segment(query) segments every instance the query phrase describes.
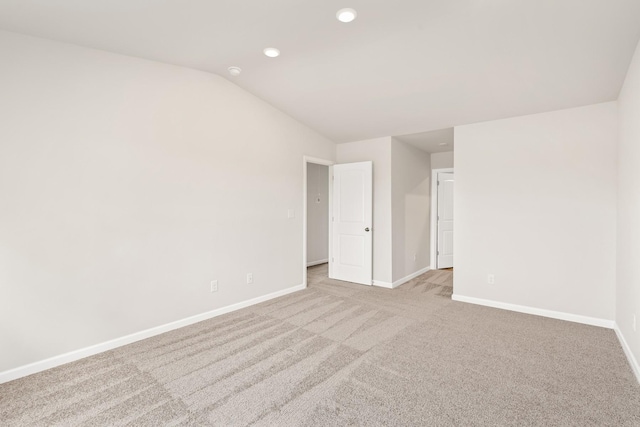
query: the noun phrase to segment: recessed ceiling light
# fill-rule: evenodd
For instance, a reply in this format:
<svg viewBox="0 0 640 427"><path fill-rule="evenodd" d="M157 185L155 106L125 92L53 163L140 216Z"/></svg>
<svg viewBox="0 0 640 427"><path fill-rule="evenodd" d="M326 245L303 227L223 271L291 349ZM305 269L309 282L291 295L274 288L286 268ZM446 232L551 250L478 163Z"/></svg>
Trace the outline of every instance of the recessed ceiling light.
<svg viewBox="0 0 640 427"><path fill-rule="evenodd" d="M357 15L357 13L354 9L348 8L344 8L340 10L339 10L336 15L338 20L342 22L347 23L351 22L356 19Z"/></svg>
<svg viewBox="0 0 640 427"><path fill-rule="evenodd" d="M269 47L270 48L265 48L263 51L266 56L273 58L277 57L280 55L280 51L279 50L275 48Z"/></svg>
<svg viewBox="0 0 640 427"><path fill-rule="evenodd" d="M442 142L438 144L441 146L445 146L449 144L446 142Z"/></svg>
<svg viewBox="0 0 640 427"><path fill-rule="evenodd" d="M229 71L230 75L234 77L239 76L242 70L238 67L236 66L232 66L228 68L228 73Z"/></svg>

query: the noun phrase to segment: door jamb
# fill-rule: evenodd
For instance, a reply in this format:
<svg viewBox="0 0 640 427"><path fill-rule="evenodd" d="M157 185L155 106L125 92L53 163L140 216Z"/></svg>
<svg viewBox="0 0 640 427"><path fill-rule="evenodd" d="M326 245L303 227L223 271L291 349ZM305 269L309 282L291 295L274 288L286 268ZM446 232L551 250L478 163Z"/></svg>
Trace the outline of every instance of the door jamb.
<svg viewBox="0 0 640 427"><path fill-rule="evenodd" d="M308 156L303 156L303 205L302 214L303 232L302 265L303 281L302 283L305 288L307 287L307 200L308 196L307 191L307 164L311 163L330 167L329 168L329 184L328 205L329 213L331 213L332 199L331 172L331 168L335 163L334 161ZM331 215L329 215L329 248L329 261L331 258L331 219L330 221ZM330 261L328 265L332 265Z"/></svg>
<svg viewBox="0 0 640 427"><path fill-rule="evenodd" d="M438 169L432 169L431 182L431 210L430 215L431 219L430 234L430 264L434 270L437 269L437 257L436 253L437 249L437 206L438 202L437 179L438 173L454 173L454 168L440 168Z"/></svg>

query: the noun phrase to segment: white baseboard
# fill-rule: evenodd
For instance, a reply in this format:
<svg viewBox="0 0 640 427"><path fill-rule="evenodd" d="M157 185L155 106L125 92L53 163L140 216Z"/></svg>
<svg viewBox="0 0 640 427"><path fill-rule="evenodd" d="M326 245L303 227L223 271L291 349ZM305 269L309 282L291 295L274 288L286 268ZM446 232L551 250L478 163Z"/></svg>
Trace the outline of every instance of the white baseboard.
<svg viewBox="0 0 640 427"><path fill-rule="evenodd" d="M585 316L568 313L525 306L484 299L453 294L452 299L456 301L491 307L501 309L546 317L606 328L614 329L615 321L604 319Z"/></svg>
<svg viewBox="0 0 640 427"><path fill-rule="evenodd" d="M392 283L392 288L395 288L421 275L425 273L430 270L430 266L427 266L423 268Z"/></svg>
<svg viewBox="0 0 640 427"><path fill-rule="evenodd" d="M307 267L309 267L322 264L328 263L328 259L323 259L325 260L313 261L307 263Z"/></svg>
<svg viewBox="0 0 640 427"><path fill-rule="evenodd" d="M119 347L141 340L212 318L282 296L305 289L304 284L289 288L203 313L131 334L102 343L90 346L9 370L0 373L0 384L33 374Z"/></svg>
<svg viewBox="0 0 640 427"><path fill-rule="evenodd" d="M388 282L373 280L373 285L386 288L393 289L425 273L430 270L430 266L428 266L423 268L392 283Z"/></svg>
<svg viewBox="0 0 640 427"><path fill-rule="evenodd" d="M375 286L386 288L393 289L393 287L392 283L383 281L373 280L372 283Z"/></svg>
<svg viewBox="0 0 640 427"><path fill-rule="evenodd" d="M632 352L616 322L614 329L623 349L625 354L639 384L640 382L640 365L635 357Z"/></svg>

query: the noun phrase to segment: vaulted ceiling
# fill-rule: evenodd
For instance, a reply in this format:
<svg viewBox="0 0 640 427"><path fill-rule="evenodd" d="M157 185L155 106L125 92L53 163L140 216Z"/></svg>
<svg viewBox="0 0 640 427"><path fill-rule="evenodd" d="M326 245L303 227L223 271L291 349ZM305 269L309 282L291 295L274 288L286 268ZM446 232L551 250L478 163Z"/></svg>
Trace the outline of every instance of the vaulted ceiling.
<svg viewBox="0 0 640 427"><path fill-rule="evenodd" d="M203 0L0 0L0 25L2 29L188 67L219 74L337 142L442 129L456 125L616 100L640 32L640 0ZM336 10L346 7L357 9L357 19L347 25L336 20ZM273 46L282 51L279 58L267 58L261 50ZM230 66L242 67L242 74L232 78L226 70Z"/></svg>

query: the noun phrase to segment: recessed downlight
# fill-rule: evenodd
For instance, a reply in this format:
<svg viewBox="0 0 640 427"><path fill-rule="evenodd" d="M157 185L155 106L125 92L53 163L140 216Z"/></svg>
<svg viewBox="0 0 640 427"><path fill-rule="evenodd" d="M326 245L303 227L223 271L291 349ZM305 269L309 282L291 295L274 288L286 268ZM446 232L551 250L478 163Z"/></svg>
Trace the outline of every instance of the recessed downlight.
<svg viewBox="0 0 640 427"><path fill-rule="evenodd" d="M337 19L342 22L347 23L351 22L356 19L357 15L357 13L354 9L350 8L343 8L338 11L336 15Z"/></svg>
<svg viewBox="0 0 640 427"><path fill-rule="evenodd" d="M449 144L446 142L442 142L438 144L441 146L445 146Z"/></svg>
<svg viewBox="0 0 640 427"><path fill-rule="evenodd" d="M236 77L240 75L241 71L242 71L240 67L234 66L230 66L232 67L228 67L228 71L231 76Z"/></svg>
<svg viewBox="0 0 640 427"><path fill-rule="evenodd" d="M280 55L280 51L277 49L272 47L268 47L263 50L264 54L269 57L274 58L279 56Z"/></svg>

